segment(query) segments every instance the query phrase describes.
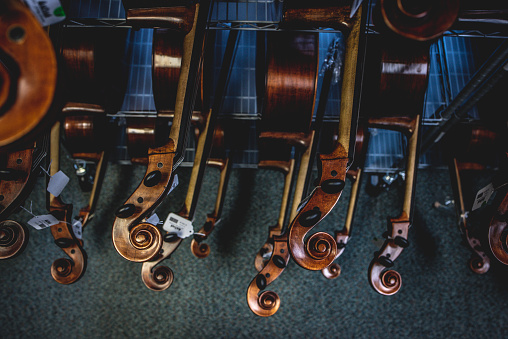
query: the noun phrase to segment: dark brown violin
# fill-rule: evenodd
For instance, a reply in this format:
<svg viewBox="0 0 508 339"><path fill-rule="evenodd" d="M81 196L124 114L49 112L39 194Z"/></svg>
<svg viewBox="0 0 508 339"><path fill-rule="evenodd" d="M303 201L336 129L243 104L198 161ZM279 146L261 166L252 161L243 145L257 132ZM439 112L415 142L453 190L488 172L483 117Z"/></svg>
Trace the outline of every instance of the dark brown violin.
<svg viewBox="0 0 508 339"><path fill-rule="evenodd" d="M183 206L178 213L179 216L187 220L192 221L196 209L204 173L213 143L213 141L218 148L223 140L221 134L221 129L215 127L218 114L221 110L223 98L225 94L231 73L234 60L239 32L237 31L230 31L219 77L212 105L208 112L204 114L206 123L204 127L199 133L196 149L194 162L190 180L185 201ZM184 238L178 234L173 232L167 231L163 238L162 248L157 256L151 260L143 263L141 273L142 279L146 286L155 291L161 291L167 289L173 282L173 272L169 267L161 265L157 265L172 254L179 246ZM211 229L207 229L208 234L196 234L197 240L204 240L211 231ZM224 196L223 191L219 187L219 197ZM205 250L199 249L199 253L206 253L208 249L203 247ZM207 105L203 102L203 109L206 110ZM221 180L222 189L224 189L224 182ZM172 218L171 213L168 218ZM219 205L223 203L218 201Z"/></svg>
<svg viewBox="0 0 508 339"><path fill-rule="evenodd" d="M48 127L54 117L50 114L57 83L57 63L53 46L47 34L42 28L37 20L22 2L15 0L7 0L0 3L0 29L3 33L0 38L0 148L17 147L21 144L22 148L34 141L40 131Z"/></svg>
<svg viewBox="0 0 508 339"><path fill-rule="evenodd" d="M361 108L367 111L369 127L388 129L403 133L407 139L407 153L405 173L405 184L402 211L398 217L389 219L388 227L384 243L371 262L369 269L369 280L372 287L380 294L391 295L397 292L401 286L401 275L392 268L395 260L409 244L407 239L413 216L414 193L419 152L418 142L421 128L421 117L428 76L429 52L429 43L425 42L443 33L448 25L434 25L430 22L445 23L454 20L456 1L431 2L399 1L381 1L377 7L377 27L385 33L368 40L371 68L366 71L367 80L364 82L371 88L366 88L367 104ZM409 38L413 40L404 39L400 37Z"/></svg>
<svg viewBox="0 0 508 339"><path fill-rule="evenodd" d="M347 168L351 126L352 126L356 74L362 12L361 7L352 19L349 20L350 4L344 4L345 8L339 12L338 25L347 37L343 80L338 144L331 153L319 155L319 162L320 176L317 182L317 186L308 198L302 204L286 231L279 236L274 236L273 252L265 266L253 280L249 286L247 293L247 298L250 309L259 316L272 316L280 306L280 297L274 292L265 290L267 286L279 276L288 264L291 255L295 261L302 267L313 270L322 270L331 264L336 257L337 245L334 238L328 234L323 232L316 233L304 240L308 232L326 216L338 200L343 187ZM321 25L316 21L310 20L310 25ZM311 5L319 8L321 3L317 2ZM308 11L301 11L303 17ZM283 81L279 86L285 86ZM325 1L322 5L330 4ZM324 13L323 10L315 13ZM300 180L304 181L305 175Z"/></svg>
<svg viewBox="0 0 508 339"><path fill-rule="evenodd" d="M142 182L124 205L117 209L112 235L115 248L121 256L130 261L139 262L149 261L158 256L163 244L162 234L156 226L143 221L149 217L169 192L173 178L173 170L183 159L183 152L196 92L198 69L201 61L206 21L210 5L210 1L201 1L198 5L191 2L185 2L189 6L180 6L181 2L176 1L173 6L164 1L155 1L150 3L150 15L146 15L146 3L139 1L125 1L127 21L137 27L165 27L154 31L153 56L153 85L156 108L160 117L173 117L169 136L160 144L152 146L148 149L148 165L146 174Z"/></svg>
<svg viewBox="0 0 508 339"><path fill-rule="evenodd" d="M472 253L469 263L470 270L478 274L484 274L489 270L491 265L487 246L480 240L484 238L485 226L493 220L484 220L484 225L479 225L471 220L470 214L475 196L472 187L477 179L477 175L483 171L489 166L495 165L495 161L498 157L498 145L500 140L496 133L482 126L468 125L458 125L446 139L447 148L450 154L450 172L459 228L467 245ZM493 237L492 240L499 241L500 237ZM503 232L497 232L499 236ZM493 248L493 253L497 252Z"/></svg>
<svg viewBox="0 0 508 339"><path fill-rule="evenodd" d="M289 32L285 33L268 33L267 38L267 56L266 77L261 78L266 87L262 111L261 130L259 137L259 168L269 169L279 171L284 175L284 185L279 216L277 224L269 228L268 239L256 256L255 264L256 270L261 271L273 252L273 240L275 236L281 236L290 200L290 193L296 166L304 177L307 172L309 161L308 153L312 147L313 134L310 128L313 113L316 94L318 66L318 34L313 34ZM295 213L301 198L302 181L300 180L300 187L295 190L291 215ZM294 150L302 160L295 166Z"/></svg>

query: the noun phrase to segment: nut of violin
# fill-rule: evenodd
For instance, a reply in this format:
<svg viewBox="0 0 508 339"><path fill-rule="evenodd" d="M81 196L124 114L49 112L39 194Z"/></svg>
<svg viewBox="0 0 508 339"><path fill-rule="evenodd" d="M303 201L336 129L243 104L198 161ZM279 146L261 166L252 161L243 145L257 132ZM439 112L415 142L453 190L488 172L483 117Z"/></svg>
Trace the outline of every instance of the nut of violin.
<svg viewBox="0 0 508 339"><path fill-rule="evenodd" d="M336 194L340 192L344 189L345 185L345 181L344 180L336 179L328 179L321 184L321 188L325 193L330 194Z"/></svg>
<svg viewBox="0 0 508 339"><path fill-rule="evenodd" d="M170 242L168 243L174 242L179 239L178 235L174 233L168 233L163 236L164 243L165 242Z"/></svg>
<svg viewBox="0 0 508 339"><path fill-rule="evenodd" d="M135 211L136 208L134 204L125 204L117 209L115 212L115 215L119 218L123 218L121 219L127 218L133 215Z"/></svg>
<svg viewBox="0 0 508 339"><path fill-rule="evenodd" d="M264 290L266 288L267 284L265 276L262 274L258 274L258 276L256 278L256 285L260 290Z"/></svg>
<svg viewBox="0 0 508 339"><path fill-rule="evenodd" d="M320 220L321 216L321 212L318 207L315 207L314 209L307 211L301 215L298 221L301 225L305 227L309 227L313 226Z"/></svg>
<svg viewBox="0 0 508 339"><path fill-rule="evenodd" d="M394 239L394 243L399 246L403 248L407 248L409 245L409 241L405 238L400 236L396 236Z"/></svg>
<svg viewBox="0 0 508 339"><path fill-rule="evenodd" d="M160 182L162 177L162 173L158 170L156 170L151 172L145 177L144 181L144 185L148 187L152 187L156 185Z"/></svg>
<svg viewBox="0 0 508 339"><path fill-rule="evenodd" d="M66 248L70 247L73 243L74 242L72 239L64 238L57 238L59 239L55 239L54 241L57 246L61 248Z"/></svg>

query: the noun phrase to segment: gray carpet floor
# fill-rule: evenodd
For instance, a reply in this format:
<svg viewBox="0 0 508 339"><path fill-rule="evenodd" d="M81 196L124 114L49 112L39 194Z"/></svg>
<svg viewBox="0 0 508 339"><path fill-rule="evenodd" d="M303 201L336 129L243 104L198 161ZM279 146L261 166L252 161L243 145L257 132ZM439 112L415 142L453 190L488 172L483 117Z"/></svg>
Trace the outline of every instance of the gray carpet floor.
<svg viewBox="0 0 508 339"><path fill-rule="evenodd" d="M401 204L401 191L395 187L372 199L362 188L351 241L338 261L342 268L341 277L329 281L318 272L307 271L292 263L269 288L279 294L282 303L278 312L270 318L258 318L248 309L245 290L256 273L253 263L255 254L266 239L268 227L276 222L282 185L280 174L266 170L233 169L221 223L209 239L212 254L206 259L196 259L190 252L190 238L186 240L166 263L174 271L175 281L165 292L154 292L146 288L140 278L141 265L126 261L117 254L112 245L111 232L115 209L122 204L139 183L144 173L143 166L109 165L96 217L84 231L84 246L88 254L88 268L83 278L73 285L63 286L52 280L50 272L51 262L65 255L54 244L49 229L38 231L30 228L30 241L24 253L13 259L0 262L0 338L120 338L124 337L217 338L269 337L280 338L326 337L357 338L497 338L507 337L508 280L502 267L495 266L485 275L475 275L466 266L471 252L463 245L453 209L434 209L431 204L452 195L448 172L444 170L423 170L419 172L416 203L421 218L410 231L411 246L403 252L395 267L402 275L403 285L399 293L390 297L379 295L368 285L367 270L374 251L379 249L379 239L386 228L386 217L398 215ZM218 179L218 171L209 169L206 173L204 185L194 224L197 230L212 210ZM156 211L161 218L180 209L191 169L179 168L180 184ZM349 184L332 214L316 229L331 232L342 225L349 195ZM62 194L64 202L73 202L75 214L87 199L79 193L77 182L73 179ZM33 213L44 214L44 180L40 180L25 206L33 201ZM14 215L13 219L26 222L31 216L23 211ZM70 162L63 159L64 169L71 175Z"/></svg>

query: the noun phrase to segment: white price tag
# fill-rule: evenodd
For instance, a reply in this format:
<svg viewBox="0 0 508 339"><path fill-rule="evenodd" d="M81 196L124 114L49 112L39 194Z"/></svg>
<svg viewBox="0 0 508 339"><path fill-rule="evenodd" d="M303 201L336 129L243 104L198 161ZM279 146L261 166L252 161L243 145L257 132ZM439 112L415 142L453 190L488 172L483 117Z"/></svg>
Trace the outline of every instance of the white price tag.
<svg viewBox="0 0 508 339"><path fill-rule="evenodd" d="M179 175L175 174L173 179L173 183L172 181L170 189L168 193L168 194L172 192L178 185L179 183L178 176Z"/></svg>
<svg viewBox="0 0 508 339"><path fill-rule="evenodd" d="M82 225L81 221L77 220L73 220L75 221L72 224L72 226L73 232L77 239L82 239Z"/></svg>
<svg viewBox="0 0 508 339"><path fill-rule="evenodd" d="M478 191L473 205L472 210L473 211L481 207L487 203L495 190L493 185L491 182L490 184Z"/></svg>
<svg viewBox="0 0 508 339"><path fill-rule="evenodd" d="M160 219L156 213L155 213L147 219L146 218L146 222L151 224L155 226L159 225Z"/></svg>
<svg viewBox="0 0 508 339"><path fill-rule="evenodd" d="M26 4L34 15L36 17L43 27L65 20L65 14L62 6L59 0L24 0Z"/></svg>
<svg viewBox="0 0 508 339"><path fill-rule="evenodd" d="M69 177L65 175L66 174L61 171L59 171L53 175L50 179L48 184L47 191L56 197L58 197L61 193L69 181Z"/></svg>
<svg viewBox="0 0 508 339"><path fill-rule="evenodd" d="M48 227L58 224L60 221L50 214L46 215L42 215L36 216L29 220L28 224L38 230L41 230Z"/></svg>
<svg viewBox="0 0 508 339"><path fill-rule="evenodd" d="M174 213L170 213L166 219L163 226L164 230L171 233L175 233L178 237L182 238L186 238L194 234L193 226L191 221L180 216Z"/></svg>

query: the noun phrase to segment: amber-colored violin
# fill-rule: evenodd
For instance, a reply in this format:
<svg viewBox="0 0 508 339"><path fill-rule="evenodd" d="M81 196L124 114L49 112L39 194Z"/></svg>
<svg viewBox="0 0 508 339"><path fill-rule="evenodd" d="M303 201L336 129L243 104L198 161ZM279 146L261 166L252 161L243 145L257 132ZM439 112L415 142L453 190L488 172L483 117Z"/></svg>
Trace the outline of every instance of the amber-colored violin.
<svg viewBox="0 0 508 339"><path fill-rule="evenodd" d="M195 5L193 1L185 2L188 6L183 6L177 0L174 7L164 1L154 1L150 3L150 9L145 8L145 2L132 0L124 2L126 9L128 22L137 27L165 27L154 31L153 56L153 86L155 102L159 117L173 117L169 137L148 149L148 165L146 174L142 182L124 205L117 209L112 233L114 246L118 253L127 260L138 262L150 261L158 256L163 244L162 234L157 227L144 221L149 217L169 192L173 178L173 171L183 159L183 151L194 103L199 65L201 61L206 22L210 5L210 1L202 1Z"/></svg>
<svg viewBox="0 0 508 339"><path fill-rule="evenodd" d="M222 131L219 127L215 129L218 113L220 112L232 69L232 65L234 60L239 32L237 31L230 31L220 73L212 105L205 118L206 123L198 138L193 167L186 197L184 204L178 213L179 216L188 220L192 221L196 209L204 173L213 143L220 148L223 141ZM157 291L161 291L166 289L173 283L173 272L168 266L156 266L161 262L172 254L179 246L183 240L183 236L173 232L168 231L163 237L163 245L158 255L151 260L143 263L141 274L143 281L148 288ZM223 172L224 179L221 178L218 197L219 212L223 203L224 193L224 180L226 180L229 172ZM207 228L203 234L196 234L195 241L197 242L205 239L207 235L211 232L212 228ZM208 247L199 246L195 251L203 257L207 255ZM191 242L191 248L195 248L197 244ZM221 213L215 213L215 216L219 217ZM203 108L207 109L205 103ZM171 213L168 218L172 218Z"/></svg>
<svg viewBox="0 0 508 339"><path fill-rule="evenodd" d="M336 240L338 250L336 255L336 259L344 252L345 248L351 237L351 232L353 223L353 219L357 202L360 183L368 147L369 131L364 125L359 125L357 129L355 145L355 153L353 162L347 171L346 176L351 183L351 193L346 216L343 228L341 230L335 231L335 242ZM335 262L322 270L322 273L326 278L331 279L337 278L341 273L341 266ZM332 134L336 137L336 132Z"/></svg>
<svg viewBox="0 0 508 339"><path fill-rule="evenodd" d="M353 120L355 84L362 12L361 7L353 18L349 18L350 6L338 4L339 7L346 7L338 11L333 11L337 16L336 24L344 33L347 37L343 80L338 144L331 153L319 155L319 165L320 173L317 186L309 197L303 203L286 231L279 236L275 236L272 255L261 272L255 277L249 286L247 293L247 299L250 309L256 314L262 316L272 316L280 306L280 297L274 292L265 290L267 286L279 276L288 264L291 255L296 262L302 267L313 270L321 270L331 264L335 258L337 251L337 245L334 238L326 233L320 232L316 233L304 240L308 232L326 216L338 200L343 187L347 168L351 126ZM287 24L291 26L292 22L298 25L297 17L299 12L306 22L305 26L322 26L319 21L325 18L308 16L309 11L304 10L295 12L290 21L288 15L284 16ZM305 6L295 2L296 9L315 5L314 13L326 13L326 11L315 10L331 5L325 1Z"/></svg>
<svg viewBox="0 0 508 339"><path fill-rule="evenodd" d="M1 1L0 8L0 29L3 33L0 38L0 148L19 147L24 148L35 140L40 132L49 126L54 117L54 110L52 106L57 84L57 63L53 46L47 34L30 11L21 1L13 0Z"/></svg>
<svg viewBox="0 0 508 339"><path fill-rule="evenodd" d="M117 112L123 98L121 69L120 64L125 38L125 31L110 29L95 29L67 28L62 31L61 52L66 84L64 96L67 101L62 111L66 146L74 158L92 162L97 166L89 203L81 209L77 220L72 220L72 205L63 203L62 199L49 194L48 209L61 223L51 226L51 231L56 243L71 259L59 259L54 262L52 268L52 276L59 283L70 284L79 280L86 270L87 256L83 248L82 230L93 217L106 167L106 148L108 143L106 125L106 112ZM60 123L53 127L51 134L51 161L50 174L53 175L59 171L59 161ZM78 222L79 227L72 227Z"/></svg>

